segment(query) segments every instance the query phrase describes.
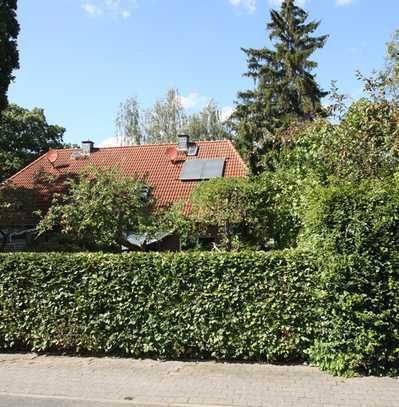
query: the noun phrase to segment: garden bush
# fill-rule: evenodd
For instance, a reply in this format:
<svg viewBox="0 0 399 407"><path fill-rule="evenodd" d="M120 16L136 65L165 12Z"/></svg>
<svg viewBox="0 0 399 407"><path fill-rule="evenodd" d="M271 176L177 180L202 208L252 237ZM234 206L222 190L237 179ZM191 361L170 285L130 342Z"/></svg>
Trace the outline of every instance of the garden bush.
<svg viewBox="0 0 399 407"><path fill-rule="evenodd" d="M137 253L122 255L94 253L76 254L0 254L0 350L54 351L164 358L210 358L222 360L250 360L276 362L309 361L335 374L377 373L394 374L399 373L399 256L382 259L355 254L336 255L326 251L324 261L317 254L289 248L285 251L225 253L210 252L172 253Z"/></svg>
<svg viewBox="0 0 399 407"><path fill-rule="evenodd" d="M389 260L382 260L378 258L354 254L350 255L326 255L322 265L318 294L319 300L319 306L315 311L315 319L319 322L315 342L309 349L310 360L323 369L338 375L353 375L358 373L380 375L399 375L399 256L394 256Z"/></svg>
<svg viewBox="0 0 399 407"><path fill-rule="evenodd" d="M301 246L312 247L313 254L318 260L320 270L318 274L319 286L318 295L320 303L317 315L320 322L317 338L310 350L311 360L323 368L338 374L352 374L360 371L369 374L395 374L399 372L399 177L395 175L385 180L369 179L356 184L347 182L327 187L314 188L307 202L307 207L303 217L304 227Z"/></svg>
<svg viewBox="0 0 399 407"><path fill-rule="evenodd" d="M277 361L301 360L306 356L304 352L312 342L315 278L314 262L309 254L293 250L269 253L255 252L228 253L200 252L172 254L140 253L123 255L103 254L16 254L0 255L0 346L2 350L11 349L38 351L53 351L86 352L169 358L204 358Z"/></svg>

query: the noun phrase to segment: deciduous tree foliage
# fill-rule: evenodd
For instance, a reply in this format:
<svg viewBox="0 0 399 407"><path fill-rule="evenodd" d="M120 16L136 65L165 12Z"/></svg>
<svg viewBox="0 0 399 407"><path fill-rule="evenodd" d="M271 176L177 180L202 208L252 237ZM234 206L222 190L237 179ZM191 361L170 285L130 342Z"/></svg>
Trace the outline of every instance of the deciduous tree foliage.
<svg viewBox="0 0 399 407"><path fill-rule="evenodd" d="M228 138L230 136L226 125L223 121L221 115L221 111L216 103L212 100L210 100L199 113L194 113L188 117L185 132L191 136L193 140L220 140Z"/></svg>
<svg viewBox="0 0 399 407"><path fill-rule="evenodd" d="M120 251L122 246L135 250L139 249L128 241L127 236L132 233L140 233L141 229L149 222L153 203L150 193L150 187L141 179L122 176L117 169L98 169L90 167L76 179L70 179L66 184L66 192L54 195L53 202L48 212L42 219L37 228L39 234L58 230L62 233L75 239L82 248L114 250Z"/></svg>
<svg viewBox="0 0 399 407"><path fill-rule="evenodd" d="M295 5L294 0L284 0L279 11L271 10L271 21L267 26L270 40L274 41L274 49L243 49L248 59L248 72L244 75L254 80L254 89L240 92L236 110L233 117L238 135L237 145L242 153L249 162L254 172L258 171L259 158L268 151L278 147L277 131L285 129L293 122L313 120L316 116L323 113L321 100L327 93L321 90L312 71L317 67L317 63L310 59L313 53L325 45L328 36L311 36L318 28L320 23L315 21L307 23L308 15L304 10Z"/></svg>
<svg viewBox="0 0 399 407"><path fill-rule="evenodd" d="M116 121L117 137L121 145L141 145L145 140L145 131L143 128L143 116L137 97L133 97L120 104L120 107Z"/></svg>
<svg viewBox="0 0 399 407"><path fill-rule="evenodd" d="M378 85L379 96L388 99L399 102L399 29L394 32L390 41L386 45L386 50L385 65L383 69L374 74L372 82L377 83Z"/></svg>
<svg viewBox="0 0 399 407"><path fill-rule="evenodd" d="M206 228L201 230L205 232L207 227L216 226L218 230L221 246L229 251L238 247L234 247L239 241L239 230L245 219L249 213L251 194L250 193L250 185L246 179L238 178L218 178L200 184L193 192L190 198L191 206L190 217L197 223L201 224Z"/></svg>
<svg viewBox="0 0 399 407"><path fill-rule="evenodd" d="M176 143L178 134L189 134L192 140L218 140L230 137L230 133L229 128L223 119L221 109L212 99L197 113L191 113L187 112L182 103L182 98L178 89L173 88L168 90L165 97L156 101L153 107L145 111L140 106L138 99L134 97L128 99L121 104L116 121L116 136L120 145L136 145L146 143Z"/></svg>
<svg viewBox="0 0 399 407"><path fill-rule="evenodd" d="M177 137L179 133L181 133L186 123L186 114L182 104L180 94L177 89L172 88L167 91L165 98L157 100L152 109L151 109L146 112L145 119L146 137L149 143L160 143L177 142Z"/></svg>
<svg viewBox="0 0 399 407"><path fill-rule="evenodd" d="M369 178L383 178L394 173L399 166L399 109L396 104L386 101L377 103L366 99L361 99L351 105L339 124L333 124L327 120L321 119L308 125L293 128L285 134L288 140L281 153L276 160L276 166L286 171L294 171L298 176L303 177L313 175L323 183L347 180L356 182Z"/></svg>
<svg viewBox="0 0 399 407"><path fill-rule="evenodd" d="M17 47L17 39L20 29L16 16L17 4L17 0L0 0L0 114L7 107L8 103L7 93L9 85L14 78L13 73L14 70L19 68L19 55Z"/></svg>
<svg viewBox="0 0 399 407"><path fill-rule="evenodd" d="M35 159L40 155L53 148L63 148L63 137L65 130L63 127L48 124L43 109L35 108L32 110L25 109L12 103L3 113L0 118L0 181L13 174Z"/></svg>
<svg viewBox="0 0 399 407"><path fill-rule="evenodd" d="M223 178L202 182L193 192L190 198L190 211L181 213L181 217L173 220L183 225L176 230L182 230L189 236L207 236L210 226L216 226L219 240L217 244L219 248L227 250L237 250L245 248L259 250L281 249L295 246L297 237L300 227L300 221L297 217L297 207L300 203L299 192L302 184L296 177L284 172L267 172L259 176L250 178ZM191 223L191 230L187 228Z"/></svg>

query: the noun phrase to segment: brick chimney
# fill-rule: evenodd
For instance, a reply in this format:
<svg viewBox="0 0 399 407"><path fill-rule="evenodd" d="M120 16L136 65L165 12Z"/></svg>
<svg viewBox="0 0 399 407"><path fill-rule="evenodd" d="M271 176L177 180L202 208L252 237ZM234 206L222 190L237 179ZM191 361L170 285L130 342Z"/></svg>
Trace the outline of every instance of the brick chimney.
<svg viewBox="0 0 399 407"><path fill-rule="evenodd" d="M86 155L90 155L93 152L94 148L94 142L90 141L91 140L81 141L81 150L82 154Z"/></svg>
<svg viewBox="0 0 399 407"><path fill-rule="evenodd" d="M178 135L178 144L177 149L182 151L187 152L189 147L189 136L187 135L181 134L183 135Z"/></svg>

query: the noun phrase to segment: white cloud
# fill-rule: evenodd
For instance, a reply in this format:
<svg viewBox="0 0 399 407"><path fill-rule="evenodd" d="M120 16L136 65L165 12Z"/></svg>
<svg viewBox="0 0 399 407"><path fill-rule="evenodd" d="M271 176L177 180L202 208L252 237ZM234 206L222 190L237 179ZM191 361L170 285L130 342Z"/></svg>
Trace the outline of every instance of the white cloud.
<svg viewBox="0 0 399 407"><path fill-rule="evenodd" d="M349 5L353 3L353 0L336 0L336 4L339 6L344 6Z"/></svg>
<svg viewBox="0 0 399 407"><path fill-rule="evenodd" d="M127 10L122 10L121 15L124 19L129 18L131 15L131 11Z"/></svg>
<svg viewBox="0 0 399 407"><path fill-rule="evenodd" d="M250 14L256 13L255 12L256 10L257 0L230 0L230 2L234 7L238 8L242 7L243 8Z"/></svg>
<svg viewBox="0 0 399 407"><path fill-rule="evenodd" d="M133 10L137 5L137 0L92 0L81 5L89 16L96 17L100 16L104 14L112 14L121 17L125 19L129 18L132 14Z"/></svg>
<svg viewBox="0 0 399 407"><path fill-rule="evenodd" d="M202 96L196 92L191 92L186 96L180 96L181 101L182 105L185 109L201 108L204 107L209 101L211 99L205 96Z"/></svg>
<svg viewBox="0 0 399 407"><path fill-rule="evenodd" d="M226 106L221 109L221 120L224 122L228 120L234 112L235 110L235 108L231 106Z"/></svg>
<svg viewBox="0 0 399 407"><path fill-rule="evenodd" d="M103 14L103 10L99 7L94 4L90 3L86 3L82 6L83 8L89 16L99 16Z"/></svg>
<svg viewBox="0 0 399 407"><path fill-rule="evenodd" d="M181 103L184 109L195 111L199 111L206 107L208 104L213 102L213 99L206 96L203 96L196 92L191 92L186 96L180 96ZM227 121L236 109L232 106L225 106L220 109L220 116L222 121Z"/></svg>
<svg viewBox="0 0 399 407"><path fill-rule="evenodd" d="M102 141L99 145L100 148L110 147L114 147L121 146L121 140L116 137L111 137Z"/></svg>

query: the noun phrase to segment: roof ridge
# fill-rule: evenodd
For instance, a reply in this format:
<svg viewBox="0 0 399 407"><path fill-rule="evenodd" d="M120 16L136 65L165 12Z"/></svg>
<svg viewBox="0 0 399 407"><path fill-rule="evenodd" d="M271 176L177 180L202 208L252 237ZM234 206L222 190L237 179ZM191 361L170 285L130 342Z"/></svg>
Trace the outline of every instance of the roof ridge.
<svg viewBox="0 0 399 407"><path fill-rule="evenodd" d="M106 149L127 148L137 148L144 147L165 146L177 146L177 143L174 143L171 142L167 143L147 143L131 145L119 146L111 146L99 147L95 147L95 149ZM194 140L190 142L205 144L203 143L217 143L228 142L231 140L227 139L224 139L220 140Z"/></svg>

